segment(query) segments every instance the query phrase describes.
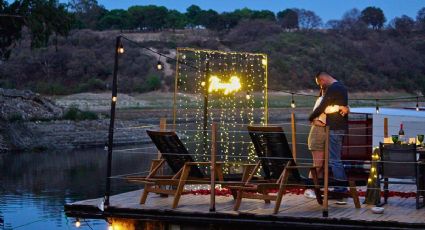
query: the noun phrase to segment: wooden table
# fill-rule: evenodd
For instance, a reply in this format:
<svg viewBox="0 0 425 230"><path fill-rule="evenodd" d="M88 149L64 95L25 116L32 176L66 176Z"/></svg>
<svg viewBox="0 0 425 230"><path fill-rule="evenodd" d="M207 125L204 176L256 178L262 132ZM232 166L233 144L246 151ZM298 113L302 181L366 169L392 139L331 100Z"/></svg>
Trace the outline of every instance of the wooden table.
<svg viewBox="0 0 425 230"><path fill-rule="evenodd" d="M417 153L418 159L417 157L419 164L418 177L417 179L419 183L418 186L418 190L419 195L425 196L425 147L417 147ZM372 190L371 191L378 189L378 192L368 192L366 196L366 200L368 200L372 202L380 202L381 192L380 186L377 186L381 183L378 182L371 184L368 183L367 188ZM379 179L379 174L378 176L378 181ZM375 164L377 163L376 161Z"/></svg>

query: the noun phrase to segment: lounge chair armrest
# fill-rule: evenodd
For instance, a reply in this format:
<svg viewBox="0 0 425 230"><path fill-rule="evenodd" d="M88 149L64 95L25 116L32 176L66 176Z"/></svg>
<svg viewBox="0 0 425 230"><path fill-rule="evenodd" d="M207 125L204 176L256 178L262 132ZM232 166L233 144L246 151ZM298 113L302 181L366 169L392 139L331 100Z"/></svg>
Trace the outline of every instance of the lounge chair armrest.
<svg viewBox="0 0 425 230"><path fill-rule="evenodd" d="M195 165L209 165L212 163L208 162L185 162L185 165L192 165L190 166Z"/></svg>
<svg viewBox="0 0 425 230"><path fill-rule="evenodd" d="M256 163L258 164L244 164L242 165L243 169L242 178L242 182L244 182L248 183L254 177L258 170L260 166L260 162Z"/></svg>
<svg viewBox="0 0 425 230"><path fill-rule="evenodd" d="M184 164L192 166L193 165L209 165L212 163L210 162L187 162ZM216 165L220 165L225 163L224 162L216 162Z"/></svg>
<svg viewBox="0 0 425 230"><path fill-rule="evenodd" d="M288 166L285 168L291 169L295 169L310 168L321 168L321 166L315 166L311 165L309 166L305 165L301 166L297 165L298 166Z"/></svg>
<svg viewBox="0 0 425 230"><path fill-rule="evenodd" d="M147 177L145 178L149 178L156 175L157 171L164 165L165 161L164 159L153 159L151 162L150 172L149 173Z"/></svg>

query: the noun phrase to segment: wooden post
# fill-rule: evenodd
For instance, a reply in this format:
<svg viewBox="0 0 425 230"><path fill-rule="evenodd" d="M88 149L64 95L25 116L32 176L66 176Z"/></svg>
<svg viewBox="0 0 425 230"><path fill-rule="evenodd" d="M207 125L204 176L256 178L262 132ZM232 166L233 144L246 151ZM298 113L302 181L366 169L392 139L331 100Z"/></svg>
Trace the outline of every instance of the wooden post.
<svg viewBox="0 0 425 230"><path fill-rule="evenodd" d="M292 136L292 150L293 158L296 162L297 158L297 149L296 142L296 125L295 114L292 110L291 116L291 120Z"/></svg>
<svg viewBox="0 0 425 230"><path fill-rule="evenodd" d="M217 131L217 125L214 121L212 124L211 143L211 150L210 169L211 173L210 190L211 190L210 195L210 212L214 212L215 210L215 187L216 167L216 157L217 145L216 141Z"/></svg>
<svg viewBox="0 0 425 230"><path fill-rule="evenodd" d="M388 138L388 119L386 116L384 119L384 138Z"/></svg>
<svg viewBox="0 0 425 230"><path fill-rule="evenodd" d="M166 118L160 118L160 123L159 125L160 131L165 131L167 128L167 122ZM162 166L158 171L158 175L163 175L164 173L164 169ZM160 151L159 150L157 154L157 158L159 161L162 157L162 155ZM163 194L160 195L163 196Z"/></svg>
<svg viewBox="0 0 425 230"><path fill-rule="evenodd" d="M166 118L160 118L160 123L159 125L160 131L165 131L167 126L167 122ZM161 153L162 152L158 151L158 159L161 159Z"/></svg>
<svg viewBox="0 0 425 230"><path fill-rule="evenodd" d="M179 57L180 48L177 48L176 53L176 64L175 77L174 86L173 103L173 129L175 132L176 126L176 120L177 110L177 106L176 101L177 103L178 84L178 77L180 64Z"/></svg>
<svg viewBox="0 0 425 230"><path fill-rule="evenodd" d="M328 217L328 189L329 183L328 185L329 179L329 126L326 126L326 137L325 142L324 161L324 192L323 207L323 211L322 213L323 217Z"/></svg>

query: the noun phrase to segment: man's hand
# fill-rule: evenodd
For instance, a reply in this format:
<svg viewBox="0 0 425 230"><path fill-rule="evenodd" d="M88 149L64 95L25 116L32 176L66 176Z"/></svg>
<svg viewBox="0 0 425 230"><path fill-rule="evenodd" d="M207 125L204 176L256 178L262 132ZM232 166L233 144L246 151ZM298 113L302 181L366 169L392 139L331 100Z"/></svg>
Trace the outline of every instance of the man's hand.
<svg viewBox="0 0 425 230"><path fill-rule="evenodd" d="M342 116L344 116L350 113L350 108L347 106L339 106L339 110L341 111L339 111Z"/></svg>

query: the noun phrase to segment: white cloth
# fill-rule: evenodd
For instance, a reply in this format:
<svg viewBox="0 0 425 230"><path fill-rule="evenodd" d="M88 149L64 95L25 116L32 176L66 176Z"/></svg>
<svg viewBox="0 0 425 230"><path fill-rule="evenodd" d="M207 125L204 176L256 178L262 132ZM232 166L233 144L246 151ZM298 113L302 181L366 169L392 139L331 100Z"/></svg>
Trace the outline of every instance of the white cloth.
<svg viewBox="0 0 425 230"><path fill-rule="evenodd" d="M316 119L326 124L326 114L330 114L332 113L339 112L339 105L333 105L331 106L327 106L324 112L325 113L319 114L321 115L317 118ZM313 108L313 111L320 105L323 99L323 96L319 97L318 97Z"/></svg>

